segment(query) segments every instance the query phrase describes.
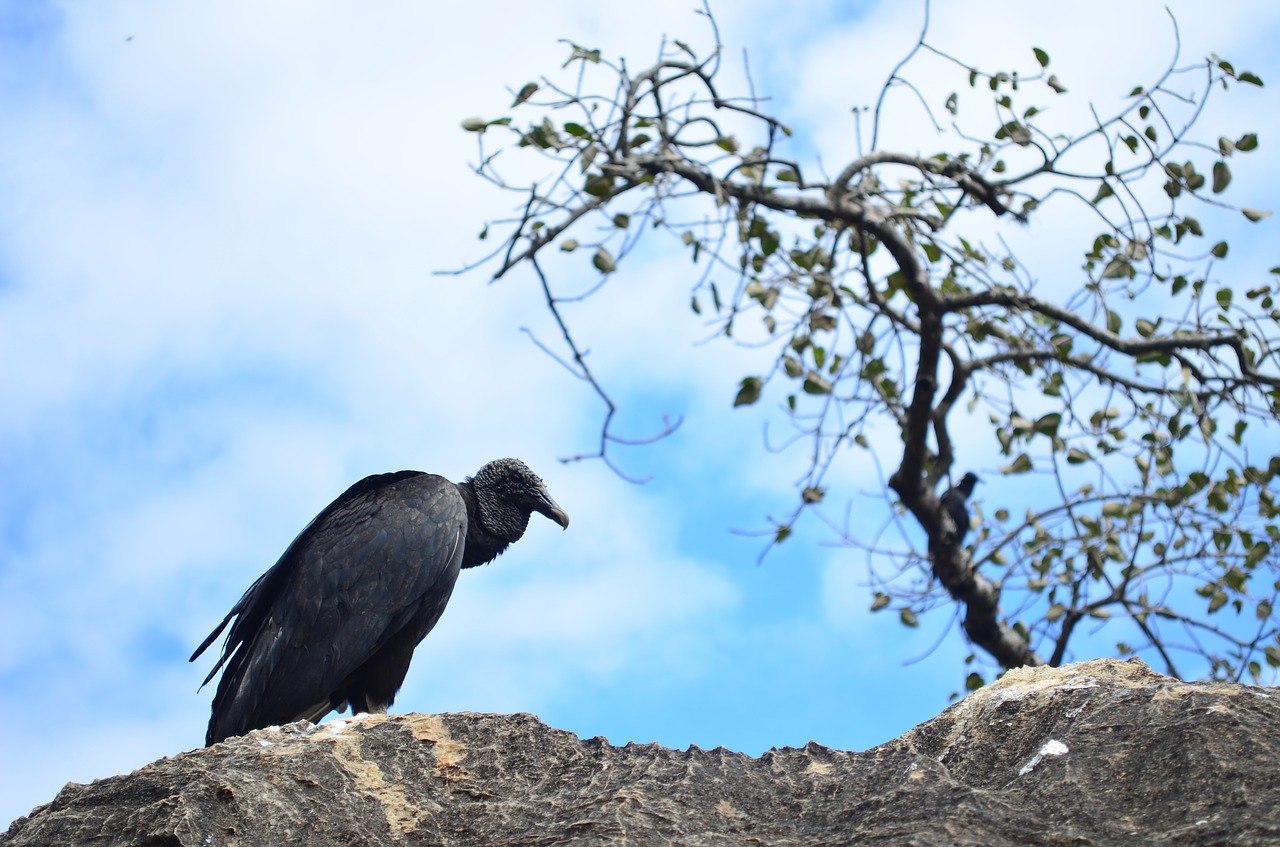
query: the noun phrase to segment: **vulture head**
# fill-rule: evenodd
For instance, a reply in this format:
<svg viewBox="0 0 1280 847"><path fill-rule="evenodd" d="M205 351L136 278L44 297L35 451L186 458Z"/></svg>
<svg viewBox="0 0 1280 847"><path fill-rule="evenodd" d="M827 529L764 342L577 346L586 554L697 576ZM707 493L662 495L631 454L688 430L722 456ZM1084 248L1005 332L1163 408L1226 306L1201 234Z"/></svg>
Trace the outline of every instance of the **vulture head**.
<svg viewBox="0 0 1280 847"><path fill-rule="evenodd" d="M488 462L470 480L476 501L477 513L474 517L484 532L490 536L509 543L517 540L525 533L531 513L538 512L566 529L569 524L569 517L551 497L540 478L520 460L508 458Z"/></svg>

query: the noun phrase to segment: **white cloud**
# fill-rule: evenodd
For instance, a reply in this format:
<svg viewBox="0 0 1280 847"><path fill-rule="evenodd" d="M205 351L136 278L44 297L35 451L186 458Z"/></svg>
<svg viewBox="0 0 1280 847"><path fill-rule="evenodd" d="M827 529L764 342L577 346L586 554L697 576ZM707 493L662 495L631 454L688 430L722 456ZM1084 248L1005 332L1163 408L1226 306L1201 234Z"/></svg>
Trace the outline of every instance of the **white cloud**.
<svg viewBox="0 0 1280 847"><path fill-rule="evenodd" d="M564 536L553 526L533 526L527 537L492 564L462 573L447 613L420 653L398 705L405 709L440 710L446 708L538 711L571 694L575 678L611 679L635 670L638 665L659 666L665 674L698 676L715 623L734 612L739 594L724 563L702 561L678 551L674 531L679 522L668 507L658 508L634 489L622 497L609 493L614 483L602 474L597 474L594 486L574 488L574 506L561 499L573 522Z"/></svg>

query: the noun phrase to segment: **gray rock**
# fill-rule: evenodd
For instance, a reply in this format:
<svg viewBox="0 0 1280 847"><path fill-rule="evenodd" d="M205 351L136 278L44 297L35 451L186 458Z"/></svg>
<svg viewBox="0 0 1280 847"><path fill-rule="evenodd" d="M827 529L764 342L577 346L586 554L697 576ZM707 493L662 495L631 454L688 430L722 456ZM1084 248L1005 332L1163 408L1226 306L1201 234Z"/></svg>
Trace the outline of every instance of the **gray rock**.
<svg viewBox="0 0 1280 847"><path fill-rule="evenodd" d="M53 802L14 822L0 845L147 845L153 847L316 845L649 845L983 845L1280 844L1280 690L1224 684L1184 683L1153 673L1140 663L1102 660L1065 667L1015 670L898 739L862 753L834 751L818 745L769 751L758 759L725 750L670 750L652 744L619 746L548 728L532 716L472 714L377 716L264 730L148 765L132 774L64 788Z"/></svg>

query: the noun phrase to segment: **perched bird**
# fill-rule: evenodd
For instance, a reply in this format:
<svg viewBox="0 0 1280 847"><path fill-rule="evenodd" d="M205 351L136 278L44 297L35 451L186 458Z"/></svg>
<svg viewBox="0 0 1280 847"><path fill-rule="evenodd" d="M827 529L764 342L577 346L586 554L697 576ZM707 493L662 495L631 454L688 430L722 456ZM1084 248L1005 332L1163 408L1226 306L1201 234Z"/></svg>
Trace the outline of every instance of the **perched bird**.
<svg viewBox="0 0 1280 847"><path fill-rule="evenodd" d="M942 496L940 501L943 508L950 517L955 527L955 542L958 547L962 543L970 528L970 517L967 505L967 501L979 479L973 472L966 472L958 484L948 489Z"/></svg>
<svg viewBox="0 0 1280 847"><path fill-rule="evenodd" d="M217 686L205 743L212 744L254 729L303 719L317 721L330 711L385 712L404 681L414 648L436 624L448 602L460 569L490 562L522 536L534 511L567 528L570 519L548 494L541 480L521 460L503 459L487 463L474 476L456 484L436 475L411 470L370 476L355 483L306 526L274 566L256 580L191 657L192 662L231 624L220 658L204 683L225 667Z"/></svg>

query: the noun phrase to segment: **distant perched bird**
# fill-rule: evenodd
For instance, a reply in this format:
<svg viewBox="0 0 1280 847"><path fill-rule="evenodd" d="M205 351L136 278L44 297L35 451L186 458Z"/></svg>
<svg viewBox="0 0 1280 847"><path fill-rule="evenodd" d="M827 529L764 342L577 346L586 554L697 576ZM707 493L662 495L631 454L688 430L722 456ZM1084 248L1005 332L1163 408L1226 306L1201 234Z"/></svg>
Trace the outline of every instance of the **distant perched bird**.
<svg viewBox="0 0 1280 847"><path fill-rule="evenodd" d="M979 479L973 472L967 472L956 486L950 488L941 496L941 505L950 517L955 527L956 534L955 542L958 547L962 543L970 528L970 515L967 505L967 501Z"/></svg>
<svg viewBox="0 0 1280 847"><path fill-rule="evenodd" d="M413 650L441 617L461 568L488 563L522 536L534 511L567 528L570 519L549 495L539 477L517 459L503 459L485 464L474 477L455 484L439 476L413 471L373 475L354 484L307 525L274 566L256 580L191 657L193 662L231 622L220 659L204 683L225 666L214 699L205 743L212 744L254 729L303 719L317 721L330 711L386 712L407 674Z"/></svg>

